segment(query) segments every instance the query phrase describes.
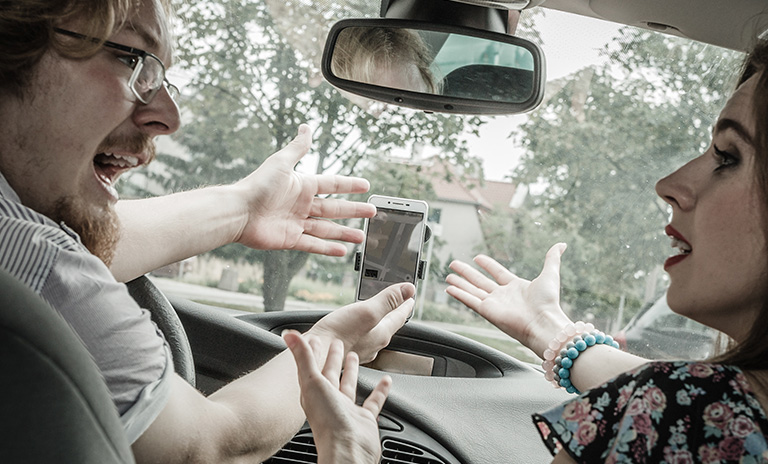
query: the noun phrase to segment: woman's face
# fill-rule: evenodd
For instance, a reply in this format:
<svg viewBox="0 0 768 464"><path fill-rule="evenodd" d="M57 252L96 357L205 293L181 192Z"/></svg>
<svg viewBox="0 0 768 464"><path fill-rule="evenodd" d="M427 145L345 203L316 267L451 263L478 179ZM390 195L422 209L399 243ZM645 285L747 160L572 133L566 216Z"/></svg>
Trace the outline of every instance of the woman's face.
<svg viewBox="0 0 768 464"><path fill-rule="evenodd" d="M755 127L752 105L757 75L744 83L734 94L723 109L713 130L713 139L708 151L657 183L656 192L673 208L672 220L666 231L679 253L667 259L664 266L672 281L667 295L669 306L676 312L722 331L738 341L746 335L768 294L766 287L766 243L761 213L764 208L759 197L755 176L755 157L765 155L756 153L753 143Z"/></svg>

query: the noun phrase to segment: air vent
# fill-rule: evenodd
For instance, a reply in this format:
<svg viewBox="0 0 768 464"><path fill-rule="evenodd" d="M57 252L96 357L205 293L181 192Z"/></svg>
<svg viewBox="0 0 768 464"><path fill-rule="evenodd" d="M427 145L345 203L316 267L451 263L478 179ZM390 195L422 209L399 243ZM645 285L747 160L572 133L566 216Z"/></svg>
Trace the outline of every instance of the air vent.
<svg viewBox="0 0 768 464"><path fill-rule="evenodd" d="M312 463L317 463L318 458L316 448L311 433L299 433L290 441L276 454L262 464L289 464Z"/></svg>
<svg viewBox="0 0 768 464"><path fill-rule="evenodd" d="M389 438L382 441L382 455L381 464L397 464L404 463L427 464L445 464L445 461L440 458L428 449L405 442Z"/></svg>

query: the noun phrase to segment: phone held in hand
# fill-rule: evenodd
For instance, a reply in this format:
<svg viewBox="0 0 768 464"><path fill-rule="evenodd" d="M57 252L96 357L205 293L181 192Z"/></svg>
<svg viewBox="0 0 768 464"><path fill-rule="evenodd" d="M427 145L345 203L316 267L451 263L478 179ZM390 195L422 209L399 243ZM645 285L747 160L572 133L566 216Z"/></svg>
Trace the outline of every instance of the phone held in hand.
<svg viewBox="0 0 768 464"><path fill-rule="evenodd" d="M356 300L366 300L392 284L402 282L409 282L416 285L420 270L423 266L421 258L426 226L428 207L426 202L420 200L374 195L367 201L377 207L377 214L365 222L365 240L359 262L359 276L356 296Z"/></svg>

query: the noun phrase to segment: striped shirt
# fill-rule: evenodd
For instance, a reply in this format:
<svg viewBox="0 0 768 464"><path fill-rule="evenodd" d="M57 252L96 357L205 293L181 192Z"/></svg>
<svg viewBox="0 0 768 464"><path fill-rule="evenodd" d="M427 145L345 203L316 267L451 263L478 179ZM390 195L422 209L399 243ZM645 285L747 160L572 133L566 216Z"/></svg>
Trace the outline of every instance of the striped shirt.
<svg viewBox="0 0 768 464"><path fill-rule="evenodd" d="M62 315L78 335L93 357L103 375L123 422L129 441L134 442L155 419L167 402L173 369L169 350L162 335L151 321L149 313L139 307L129 294L125 285L116 281L104 263L85 248L78 235L63 223L57 224L49 218L21 204L18 196L0 173L0 267L29 287Z"/></svg>

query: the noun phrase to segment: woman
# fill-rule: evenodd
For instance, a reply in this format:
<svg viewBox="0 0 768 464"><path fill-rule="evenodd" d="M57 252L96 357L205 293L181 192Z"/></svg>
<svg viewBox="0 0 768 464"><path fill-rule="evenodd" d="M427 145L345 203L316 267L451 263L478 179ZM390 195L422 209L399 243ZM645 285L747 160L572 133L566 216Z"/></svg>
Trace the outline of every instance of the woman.
<svg viewBox="0 0 768 464"><path fill-rule="evenodd" d="M560 331L571 323L559 306L559 265L565 245L557 244L548 252L541 275L531 282L516 277L488 256L477 256L476 263L494 278L489 279L463 262L450 264L456 275L448 276L449 293L547 360L548 379L562 372L573 390L592 390L557 408L533 417L552 452L557 454L554 462L719 462L724 461L761 462L768 459L768 423L764 411L768 409L768 267L766 234L768 219L768 95L768 44L762 43L749 56L738 87L722 111L713 130L713 139L708 151L657 183L657 194L673 207L672 221L665 229L679 253L667 259L664 266L671 280L666 299L675 312L719 330L734 341L726 353L708 363L673 362L651 363L599 342L578 352L563 371L552 365L558 358L548 349L559 352L564 343Z"/></svg>

